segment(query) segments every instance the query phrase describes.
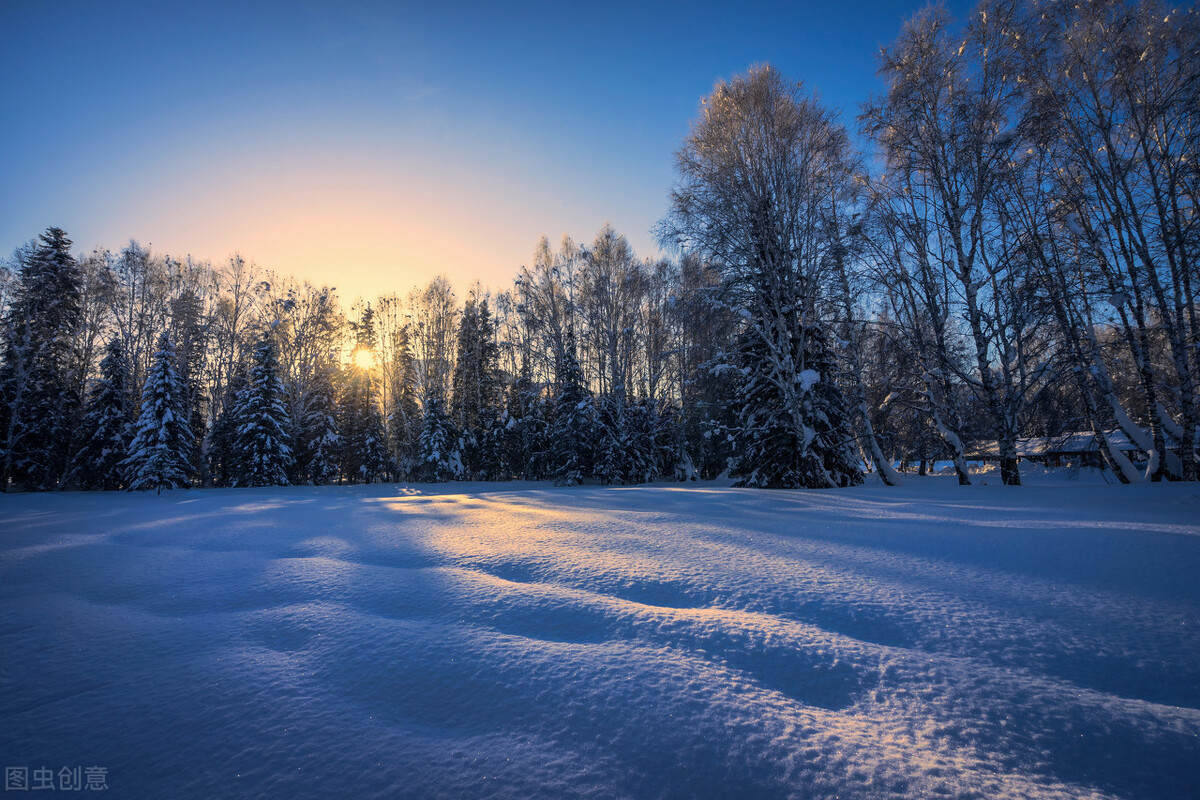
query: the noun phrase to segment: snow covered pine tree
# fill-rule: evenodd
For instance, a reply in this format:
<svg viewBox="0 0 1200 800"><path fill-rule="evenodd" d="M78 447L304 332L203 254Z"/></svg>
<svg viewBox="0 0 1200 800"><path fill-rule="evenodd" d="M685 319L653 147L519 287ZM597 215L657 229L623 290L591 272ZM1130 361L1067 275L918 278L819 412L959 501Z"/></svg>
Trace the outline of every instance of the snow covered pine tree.
<svg viewBox="0 0 1200 800"><path fill-rule="evenodd" d="M464 471L461 456L461 443L458 432L452 420L446 412L443 400L436 393L427 398L424 409L418 461L418 475L420 480L434 483L462 479Z"/></svg>
<svg viewBox="0 0 1200 800"><path fill-rule="evenodd" d="M105 490L116 490L126 487L127 477L122 462L129 454L132 428L128 362L119 336L114 336L107 344L106 354L100 364L101 376L92 385L87 406L84 427L86 440L79 456L77 469L81 482L90 488Z"/></svg>
<svg viewBox="0 0 1200 800"><path fill-rule="evenodd" d="M71 242L60 228L48 228L33 245L18 252L19 269L15 291L3 321L3 353L0 368L0 489L7 491L10 483L28 489L51 489L58 485L66 473L77 412L82 404L71 369L71 352L75 335L81 324L81 276L78 264L70 252Z"/></svg>
<svg viewBox="0 0 1200 800"><path fill-rule="evenodd" d="M182 404L182 385L174 364L174 349L168 334L164 333L159 336L158 348L144 386L141 413L135 427L135 434L128 458L122 463L129 477L129 489L138 491L154 489L158 494L164 489L188 486L188 466L191 461L192 444L186 419L181 412Z"/></svg>
<svg viewBox="0 0 1200 800"><path fill-rule="evenodd" d="M249 383L240 395L236 415L238 425L234 439L239 461L238 471L234 478L234 486L288 486L287 471L292 456L291 439L287 425L288 417L284 404L283 388L278 375L279 369L272 332L266 331L255 349L249 377Z"/></svg>

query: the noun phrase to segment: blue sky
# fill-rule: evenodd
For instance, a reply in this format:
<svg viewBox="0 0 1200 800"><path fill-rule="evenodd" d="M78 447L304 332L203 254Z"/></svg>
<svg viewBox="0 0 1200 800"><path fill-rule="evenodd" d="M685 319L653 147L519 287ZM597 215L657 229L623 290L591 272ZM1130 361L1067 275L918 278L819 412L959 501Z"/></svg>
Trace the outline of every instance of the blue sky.
<svg viewBox="0 0 1200 800"><path fill-rule="evenodd" d="M816 90L852 124L857 105L878 90L876 53L923 2L582 4L561 3L193 3L5 2L0 5L0 95L7 122L0 130L0 250L7 251L51 225L64 227L82 251L138 239L160 251L220 260L236 250L272 270L339 286L345 296L407 289L442 271L462 290L474 279L504 287L543 234L588 239L609 220L646 256L657 252L651 229L667 208L674 152L713 82L766 62ZM960 17L971 4L951 1L950 11Z"/></svg>

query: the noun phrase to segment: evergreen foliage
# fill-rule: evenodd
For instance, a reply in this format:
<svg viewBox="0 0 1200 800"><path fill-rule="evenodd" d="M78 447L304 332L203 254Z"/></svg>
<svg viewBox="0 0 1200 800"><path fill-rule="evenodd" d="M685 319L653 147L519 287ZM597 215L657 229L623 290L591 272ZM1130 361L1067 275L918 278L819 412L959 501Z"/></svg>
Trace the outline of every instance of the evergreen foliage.
<svg viewBox="0 0 1200 800"><path fill-rule="evenodd" d="M382 417L376 402L374 384L370 370L353 364L348 369L345 377L341 406L340 428L342 439L341 471L344 478L353 483L373 483L384 479L389 471L387 451L387 437Z"/></svg>
<svg viewBox="0 0 1200 800"><path fill-rule="evenodd" d="M803 367L795 375L781 368L757 331L744 333L741 357L749 371L740 393L737 471L742 476L738 485L768 488L831 488L862 484L862 472L853 451L853 437L846 403L834 380L835 366L819 329L807 326L793 341L792 362Z"/></svg>
<svg viewBox="0 0 1200 800"><path fill-rule="evenodd" d="M7 488L10 483L29 489L52 489L61 483L69 466L73 436L83 402L77 388L81 384L73 370L71 348L74 337L81 324L81 272L70 250L71 242L60 228L49 228L29 247L18 253L19 267L14 295L4 318L3 358L0 362L0 488Z"/></svg>
<svg viewBox="0 0 1200 800"><path fill-rule="evenodd" d="M236 426L233 438L238 464L233 480L234 486L279 486L288 484L287 471L292 458L291 437L288 430L288 417L284 404L284 393L279 377L279 367L274 340L269 330L262 337L254 353L247 384L239 394L234 415Z"/></svg>
<svg viewBox="0 0 1200 800"><path fill-rule="evenodd" d="M554 414L548 446L550 476L556 484L566 486L577 485L592 474L594 454L593 435L595 424L595 411L591 397L584 383L583 374L575 354L574 333L568 333L568 346L558 365L557 378L559 388L554 407Z"/></svg>
<svg viewBox="0 0 1200 800"><path fill-rule="evenodd" d="M303 481L315 485L324 485L337 479L339 468L339 460L343 443L337 420L337 410L333 367L326 365L318 370L313 377L305 408L302 414L297 452L298 473Z"/></svg>
<svg viewBox="0 0 1200 800"><path fill-rule="evenodd" d="M457 337L457 357L452 378L452 418L463 439L462 458L465 477L480 478L490 473L497 474L494 428L498 417L500 392L497 370L498 348L486 298L478 301L472 296L466 301L459 325Z"/></svg>
<svg viewBox="0 0 1200 800"><path fill-rule="evenodd" d="M122 464L129 477L129 489L137 491L171 489L188 486L192 449L191 434L182 411L183 387L174 363L175 355L168 333L160 335L157 349L143 389L141 411L128 457Z"/></svg>
<svg viewBox="0 0 1200 800"><path fill-rule="evenodd" d="M216 418L209 432L206 451L206 457L210 479L216 486L232 486L242 471L240 453L236 446L236 437L239 426L239 399L249 382L248 369L243 365L235 369L225 389L222 409Z"/></svg>
<svg viewBox="0 0 1200 800"><path fill-rule="evenodd" d="M388 412L388 437L391 459L397 473L405 478L413 475L416 469L422 420L421 409L416 395L417 371L412 354L408 326L403 326L395 334L395 378L391 393L391 406Z"/></svg>
<svg viewBox="0 0 1200 800"><path fill-rule="evenodd" d="M84 427L86 439L76 467L81 483L89 488L105 490L124 489L127 483L125 470L122 463L128 455L132 437L131 391L129 385L129 366L119 337L113 337L107 344L105 357L100 361L100 377L92 383L87 405Z"/></svg>
<svg viewBox="0 0 1200 800"><path fill-rule="evenodd" d="M435 483L462 479L464 474L459 433L452 419L446 412L443 400L435 394L427 398L424 408L417 473L419 480Z"/></svg>

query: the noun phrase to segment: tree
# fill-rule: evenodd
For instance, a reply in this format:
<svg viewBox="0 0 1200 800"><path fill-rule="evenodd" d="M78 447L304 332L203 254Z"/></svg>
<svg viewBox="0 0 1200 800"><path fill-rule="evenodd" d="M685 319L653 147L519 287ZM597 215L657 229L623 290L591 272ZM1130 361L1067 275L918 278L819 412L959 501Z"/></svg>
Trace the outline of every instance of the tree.
<svg viewBox="0 0 1200 800"><path fill-rule="evenodd" d="M18 253L19 269L16 290L3 322L3 357L0 372L0 487L18 484L30 489L50 489L64 481L72 450L72 440L82 402L79 377L71 374L72 347L81 322L81 273L70 251L71 242L60 228L49 228L36 242Z"/></svg>
<svg viewBox="0 0 1200 800"><path fill-rule="evenodd" d="M239 398L249 383L248 371L245 364L236 367L225 386L225 396L222 400L222 409L215 419L208 433L205 453L208 464L208 476L216 486L232 486L241 471L241 458L236 446L236 435L240 426L239 417Z"/></svg>
<svg viewBox="0 0 1200 800"><path fill-rule="evenodd" d="M131 401L132 395L129 388L129 368L119 336L114 336L108 343L105 356L100 363L100 377L91 385L84 424L85 444L77 460L77 469L82 483L90 488L105 490L124 489L128 480L122 463L129 453L132 436Z"/></svg>
<svg viewBox="0 0 1200 800"><path fill-rule="evenodd" d="M237 426L234 438L239 463L233 482L235 486L288 486L287 471L293 455L284 400L284 392L279 377L279 366L272 332L268 330L263 335L254 352L247 386L240 392L236 413Z"/></svg>
<svg viewBox="0 0 1200 800"><path fill-rule="evenodd" d="M445 410L444 401L436 393L425 400L417 469L418 480L434 483L461 479L463 475L461 444L456 426Z"/></svg>
<svg viewBox="0 0 1200 800"><path fill-rule="evenodd" d="M492 461L495 457L493 435L499 412L498 408L500 391L497 370L498 350L487 297L479 298L474 291L466 302L459 323L457 342L457 355L452 379L453 393L452 417L464 440L463 463L466 476L473 479L484 475L493 468Z"/></svg>
<svg viewBox="0 0 1200 800"><path fill-rule="evenodd" d="M843 486L862 482L861 470L847 445L852 439L844 402L827 367L826 339L817 312L822 280L821 268L832 242L821 234L847 174L840 161L843 133L826 110L769 66L717 84L675 159L680 179L663 232L664 239L699 253L723 272L725 299L742 319L742 332L732 362L748 376L742 402L739 460L755 485L810 488ZM784 441L800 449L795 453L765 443Z"/></svg>
<svg viewBox="0 0 1200 800"><path fill-rule="evenodd" d="M755 350L763 348L762 337L751 331L746 332L741 355L752 366L741 388L737 441L739 485L768 488L819 487L842 487L863 482L853 451L851 429L846 403L835 381L835 362L818 330L808 330L803 340L796 343L795 360L806 367L797 375L796 394L801 405L799 411L806 424L798 430L791 415L784 411L788 404L780 396L777 359L768 354L755 358Z"/></svg>
<svg viewBox="0 0 1200 800"><path fill-rule="evenodd" d="M137 422L129 456L123 463L129 477L129 489L140 491L153 489L160 494L162 490L187 486L191 453L190 431L183 413L183 388L174 364L175 354L169 335L165 332L160 335L158 346L143 390L141 413Z"/></svg>
<svg viewBox="0 0 1200 800"><path fill-rule="evenodd" d="M568 329L566 348L557 370L558 391L554 406L554 415L549 444L550 476L557 485L570 486L579 484L593 472L593 449L594 411L591 396L584 383L583 374L575 355L574 329Z"/></svg>
<svg viewBox="0 0 1200 800"><path fill-rule="evenodd" d="M297 444L298 473L301 480L316 485L323 485L337 478L339 457L343 442L337 421L338 414L333 366L326 365L318 370L311 378L299 427L299 438Z"/></svg>
<svg viewBox="0 0 1200 800"><path fill-rule="evenodd" d="M342 398L340 403L341 417L339 424L342 440L342 474L348 481L370 483L384 479L389 472L387 454L387 440L382 417L376 401L374 383L371 369L360 364L352 364L348 368L344 377Z"/></svg>
<svg viewBox="0 0 1200 800"><path fill-rule="evenodd" d="M1093 277L1075 297L1091 338L1091 319L1098 311L1086 305L1104 297L1112 300L1110 317L1136 373L1148 435L1127 417L1102 365L1090 364L1098 403L1105 400L1120 427L1151 456L1151 477L1200 478L1196 449L1200 430L1200 347L1200 283L1196 277L1200 192L1197 187L1196 156L1200 100L1200 13L1154 1L1099 0L1087 3L1053 3L1028 16L1013 43L1022 53L1022 75L1030 87L1032 127L1062 143L1053 181L1060 209L1058 222L1070 232L1077 261L1093 264ZM1084 342L1084 351L1094 350L1093 342Z"/></svg>

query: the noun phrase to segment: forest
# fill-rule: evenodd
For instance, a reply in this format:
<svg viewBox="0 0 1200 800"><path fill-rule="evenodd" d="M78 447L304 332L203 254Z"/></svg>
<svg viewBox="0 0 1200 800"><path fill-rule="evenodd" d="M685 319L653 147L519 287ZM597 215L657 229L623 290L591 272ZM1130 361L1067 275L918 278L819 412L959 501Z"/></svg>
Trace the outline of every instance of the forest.
<svg viewBox="0 0 1200 800"><path fill-rule="evenodd" d="M734 477L744 486L825 488L859 484L868 472L891 484L937 460L952 463L960 484L972 482L968 461L990 452L1005 484L1020 484L1020 441L1088 432L1112 481L1198 480L1200 352L1200 208L1200 15L1153 0L1026 3L986 0L961 24L936 7L917 14L879 55L880 91L847 123L805 87L766 65L715 83L676 154L676 183L656 233L670 257L644 259L608 224L587 240L541 238L508 288L453 287L442 277L410 291L344 303L334 287L310 285L235 255L220 264L155 252L133 240L117 251L74 252L68 233L52 226L13 253L0 270L0 484L5 490L120 489L461 480L552 480L561 485Z"/></svg>

